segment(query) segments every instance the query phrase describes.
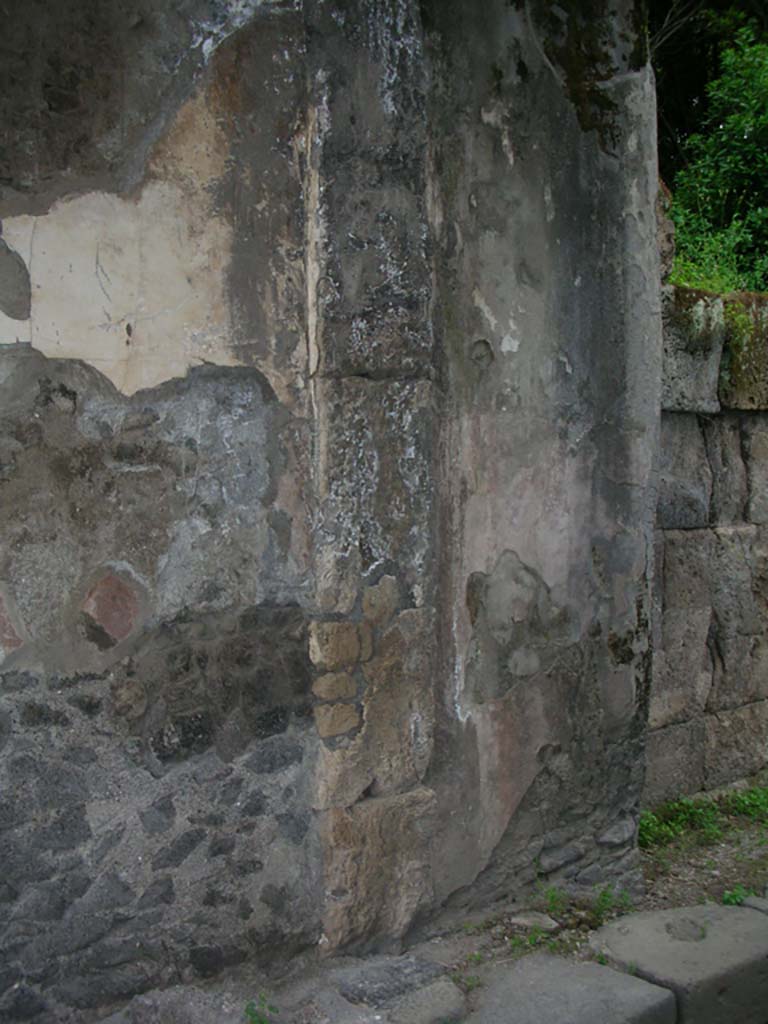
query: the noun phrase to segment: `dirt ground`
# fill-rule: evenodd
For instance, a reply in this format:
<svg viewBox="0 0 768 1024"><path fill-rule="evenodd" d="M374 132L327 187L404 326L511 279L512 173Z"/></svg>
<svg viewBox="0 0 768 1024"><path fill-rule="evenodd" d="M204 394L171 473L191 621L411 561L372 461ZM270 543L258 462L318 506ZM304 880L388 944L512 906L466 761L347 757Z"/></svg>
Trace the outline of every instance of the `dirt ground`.
<svg viewBox="0 0 768 1024"><path fill-rule="evenodd" d="M734 892L739 886L763 896L768 885L768 827L766 823L730 818L729 826L722 839L706 844L699 843L695 834L690 833L668 846L642 852L643 870L646 882L646 895L636 902L636 909L653 909L686 905L710 901L722 903L726 892Z"/></svg>

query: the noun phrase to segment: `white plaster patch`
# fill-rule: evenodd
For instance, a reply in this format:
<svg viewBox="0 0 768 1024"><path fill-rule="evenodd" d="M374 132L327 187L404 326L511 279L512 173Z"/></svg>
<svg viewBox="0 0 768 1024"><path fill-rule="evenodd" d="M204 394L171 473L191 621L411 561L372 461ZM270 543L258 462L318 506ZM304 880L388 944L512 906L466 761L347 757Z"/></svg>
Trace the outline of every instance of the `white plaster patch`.
<svg viewBox="0 0 768 1024"><path fill-rule="evenodd" d="M555 211L551 186L546 185L543 192L546 219L548 223L551 223L555 216Z"/></svg>
<svg viewBox="0 0 768 1024"><path fill-rule="evenodd" d="M202 93L182 107L168 133L153 153L147 181L136 196L124 197L98 191L58 202L44 215L5 219L3 229L6 241L24 257L30 273L32 299L30 320L24 324L0 315L0 345L25 341L49 357L83 359L108 376L118 389L129 394L186 373L189 368L204 361L230 365L235 361L229 346L231 324L226 289L226 275L232 241L232 226L211 208L210 187L225 171L227 145Z"/></svg>
<svg viewBox="0 0 768 1024"><path fill-rule="evenodd" d="M509 131L504 122L504 111L500 103L488 108L481 108L481 118L483 123L498 130L501 138L502 149L508 162L510 167L514 167L515 159Z"/></svg>
<svg viewBox="0 0 768 1024"><path fill-rule="evenodd" d="M493 313L485 299L477 287L473 292L473 301L476 307L478 308L493 331L497 330L498 324L498 320Z"/></svg>

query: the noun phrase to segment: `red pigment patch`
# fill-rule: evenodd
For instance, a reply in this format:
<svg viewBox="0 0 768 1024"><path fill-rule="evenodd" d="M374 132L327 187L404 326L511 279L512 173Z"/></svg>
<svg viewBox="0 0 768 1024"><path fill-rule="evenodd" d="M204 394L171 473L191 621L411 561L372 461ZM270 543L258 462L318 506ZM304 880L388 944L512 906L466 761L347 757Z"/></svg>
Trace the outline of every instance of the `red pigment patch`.
<svg viewBox="0 0 768 1024"><path fill-rule="evenodd" d="M133 590L124 580L113 574L109 574L97 582L87 595L82 607L83 614L86 618L86 631L89 637L101 647L113 646L128 637L135 625L139 612L139 602Z"/></svg>
<svg viewBox="0 0 768 1024"><path fill-rule="evenodd" d="M5 598L0 593L0 651L9 653L22 645L23 641L19 635L11 619Z"/></svg>

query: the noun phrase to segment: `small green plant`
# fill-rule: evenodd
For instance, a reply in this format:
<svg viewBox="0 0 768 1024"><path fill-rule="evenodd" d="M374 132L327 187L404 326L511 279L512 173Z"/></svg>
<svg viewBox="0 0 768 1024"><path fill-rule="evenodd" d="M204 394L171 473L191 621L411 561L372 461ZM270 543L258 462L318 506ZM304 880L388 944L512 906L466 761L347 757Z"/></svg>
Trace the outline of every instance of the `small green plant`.
<svg viewBox="0 0 768 1024"><path fill-rule="evenodd" d="M604 966L608 963L607 957L603 953L599 953L596 957L597 963Z"/></svg>
<svg viewBox="0 0 768 1024"><path fill-rule="evenodd" d="M261 992L256 1000L252 1000L245 1006L245 1018L246 1024L273 1024L279 1012L277 1008L269 1003L267 996Z"/></svg>
<svg viewBox="0 0 768 1024"><path fill-rule="evenodd" d="M684 798L666 803L652 811L646 810L641 813L638 837L639 846L644 849L659 849L687 835L701 843L710 843L720 839L728 822L728 816L737 817L741 816L756 821L768 823L768 787L752 787L748 789L730 792L717 798Z"/></svg>
<svg viewBox="0 0 768 1024"><path fill-rule="evenodd" d="M475 964L480 964L484 962L484 957L482 952L476 951L477 952L470 953L467 957L467 962Z"/></svg>
<svg viewBox="0 0 768 1024"><path fill-rule="evenodd" d="M664 846L686 833L694 834L701 842L713 842L722 837L722 813L716 802L710 799L700 799L683 798L666 803L654 811L642 811L639 824L638 841L640 846L645 849L657 846Z"/></svg>
<svg viewBox="0 0 768 1024"><path fill-rule="evenodd" d="M545 933L541 928L535 926L528 932L527 939L528 945L533 947L539 945L543 938Z"/></svg>
<svg viewBox="0 0 768 1024"><path fill-rule="evenodd" d="M749 789L735 791L722 798L723 805L730 813L744 816L754 820L762 820L768 822L768 787L754 787Z"/></svg>
<svg viewBox="0 0 768 1024"><path fill-rule="evenodd" d="M456 986L466 993L468 993L479 987L482 983L481 977L474 975L465 975L459 969L450 975L451 979Z"/></svg>
<svg viewBox="0 0 768 1024"><path fill-rule="evenodd" d="M550 886L543 891L547 913L554 917L562 915L567 909L569 902L569 895L564 891L554 886Z"/></svg>
<svg viewBox="0 0 768 1024"><path fill-rule="evenodd" d="M724 905L733 906L740 906L750 895L754 895L754 891L746 889L742 884L738 884L731 890L726 890L723 895L722 901Z"/></svg>
<svg viewBox="0 0 768 1024"><path fill-rule="evenodd" d="M610 914L616 907L616 897L611 886L606 886L598 892L592 906L592 911L595 925L598 926L602 925Z"/></svg>

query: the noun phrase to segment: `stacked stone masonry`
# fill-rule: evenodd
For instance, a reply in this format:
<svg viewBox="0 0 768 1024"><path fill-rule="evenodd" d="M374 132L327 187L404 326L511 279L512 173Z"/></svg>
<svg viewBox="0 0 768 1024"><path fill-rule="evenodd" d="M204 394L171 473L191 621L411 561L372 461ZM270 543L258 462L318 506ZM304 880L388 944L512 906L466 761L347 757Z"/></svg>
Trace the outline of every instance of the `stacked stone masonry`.
<svg viewBox="0 0 768 1024"><path fill-rule="evenodd" d="M65 0L49 5L18 2L4 25L0 135L0 1019L91 1021L140 991L208 977L245 962L266 970L301 955L397 949L407 933L444 908L464 912L546 881L636 886L640 875L634 838L641 797L650 677L651 581L661 360L653 85L639 0L569 5L533 0ZM752 526L750 553L757 565L761 526ZM736 634L723 657L746 658Z"/></svg>
<svg viewBox="0 0 768 1024"><path fill-rule="evenodd" d="M664 292L664 365L654 627L653 681L650 704L645 799L649 804L750 778L768 768L768 396L765 360L768 307L764 298L751 295L716 296L666 285Z"/></svg>

